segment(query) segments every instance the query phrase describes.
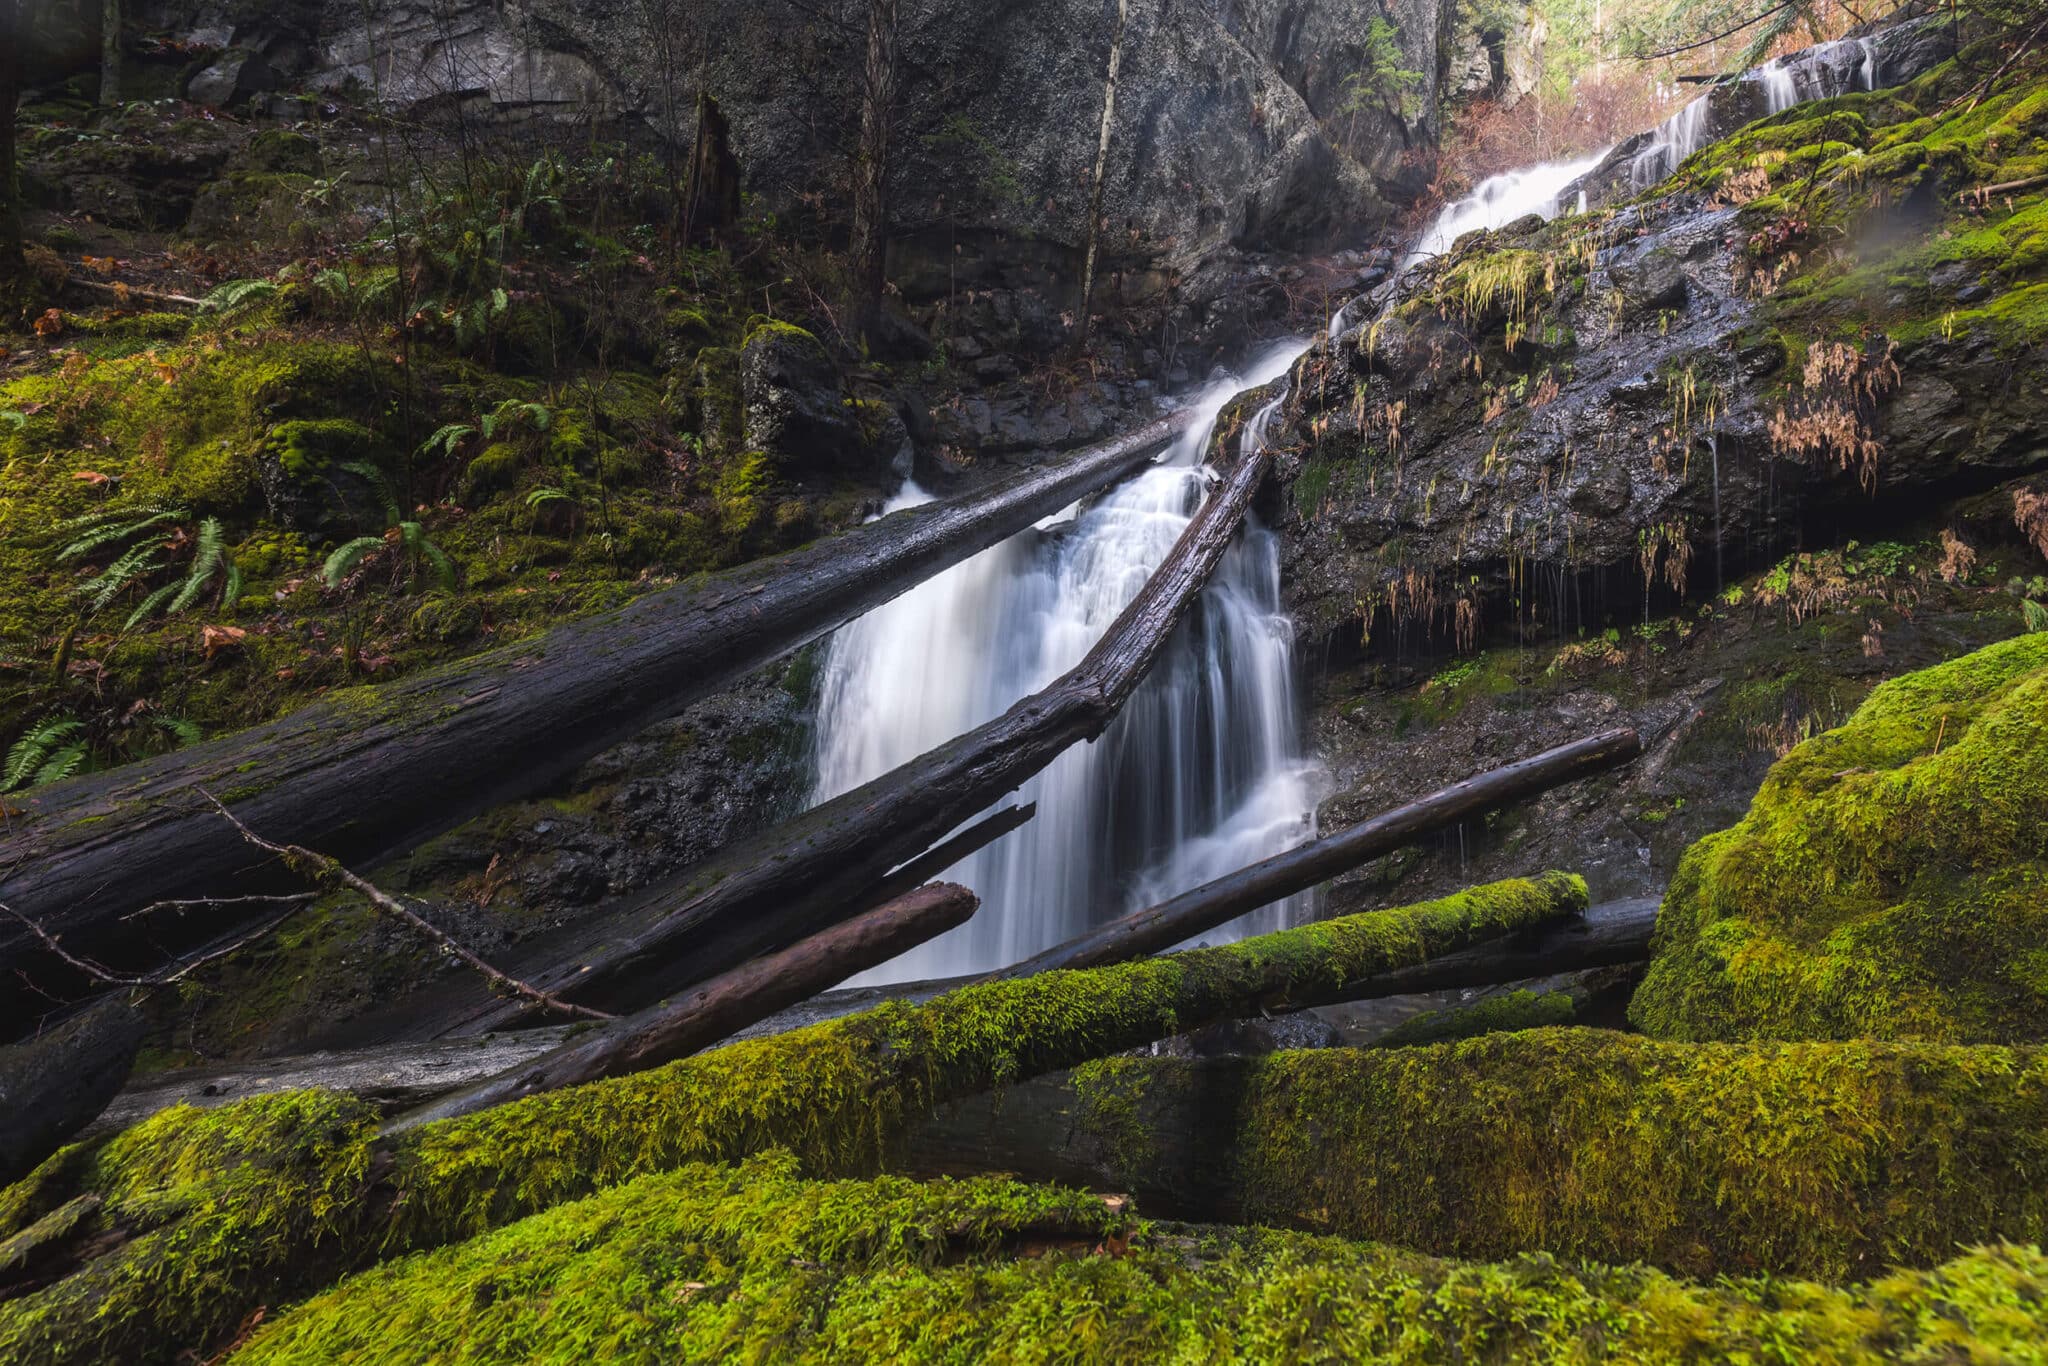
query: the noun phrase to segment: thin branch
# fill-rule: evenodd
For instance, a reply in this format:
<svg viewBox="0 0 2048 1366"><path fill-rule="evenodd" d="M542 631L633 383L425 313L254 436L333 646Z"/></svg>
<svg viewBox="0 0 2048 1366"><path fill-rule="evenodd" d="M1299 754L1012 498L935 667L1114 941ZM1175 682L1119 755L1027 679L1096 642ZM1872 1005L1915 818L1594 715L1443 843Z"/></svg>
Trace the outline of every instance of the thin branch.
<svg viewBox="0 0 2048 1366"><path fill-rule="evenodd" d="M224 898L201 898L158 901L122 916L123 922L140 919L162 910L210 909L248 905L279 905L287 903L302 904L317 898L318 892L302 892L280 895L252 895Z"/></svg>
<svg viewBox="0 0 2048 1366"><path fill-rule="evenodd" d="M1754 16L1710 37L1649 53L1637 55L1635 59L1641 61L1659 60L1712 45L1754 26L1778 13L1796 6L1800 0L1782 0Z"/></svg>
<svg viewBox="0 0 2048 1366"><path fill-rule="evenodd" d="M256 834L210 792L199 792L249 843L273 853L303 875L338 881L365 897L375 908L400 918L442 948L497 985L548 1010L589 1019L611 1020L613 1015L564 1000L509 975L490 964L404 904L331 857L298 846L275 843ZM316 873L305 872L309 865Z"/></svg>
<svg viewBox="0 0 2048 1366"><path fill-rule="evenodd" d="M2033 30L1992 74L1972 100L1966 112L1973 111L1982 100L1989 96L1997 83L2012 66L2025 54L2048 27L2048 19L2036 26Z"/></svg>
<svg viewBox="0 0 2048 1366"><path fill-rule="evenodd" d="M219 948L187 960L174 970L145 977L129 977L116 974L102 964L76 956L64 948L58 938L36 921L1 902L0 909L18 921L38 938L48 950L79 972L104 985L149 988L174 984L202 966L232 954L271 933L297 912L310 897L293 898L296 903L266 920L248 933Z"/></svg>

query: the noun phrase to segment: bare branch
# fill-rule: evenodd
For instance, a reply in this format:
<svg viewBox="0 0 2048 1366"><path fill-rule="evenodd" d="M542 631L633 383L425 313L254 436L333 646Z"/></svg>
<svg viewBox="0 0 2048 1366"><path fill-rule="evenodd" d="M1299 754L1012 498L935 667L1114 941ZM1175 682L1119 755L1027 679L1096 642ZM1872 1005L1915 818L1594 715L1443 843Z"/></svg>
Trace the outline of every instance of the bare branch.
<svg viewBox="0 0 2048 1366"><path fill-rule="evenodd" d="M158 901L122 916L123 921L137 920L163 910L210 909L247 905L281 905L286 903L301 904L317 898L317 892L302 892L280 895L252 895L222 898L200 898Z"/></svg>
<svg viewBox="0 0 2048 1366"><path fill-rule="evenodd" d="M104 985L149 988L174 984L202 966L231 954L264 937L279 927L311 899L310 894L294 898L263 898L267 900L291 900L293 904L264 921L251 931L216 949L188 959L172 970L144 977L121 976L95 961L74 955L64 948L58 938L33 919L2 903L0 908L30 931L54 954L77 971Z"/></svg>
<svg viewBox="0 0 2048 1366"><path fill-rule="evenodd" d="M1637 56L1637 60L1646 61L1659 60L1712 45L1743 31L1785 10L1794 8L1799 0L1781 0L1752 17L1743 20L1730 28L1706 38Z"/></svg>
<svg viewBox="0 0 2048 1366"><path fill-rule="evenodd" d="M277 855L301 875L339 882L365 897L374 907L405 921L423 935L497 985L547 1010L588 1019L611 1020L614 1015L566 1001L499 970L392 896L332 858L300 846L275 843L256 834L210 792L200 792L247 842Z"/></svg>

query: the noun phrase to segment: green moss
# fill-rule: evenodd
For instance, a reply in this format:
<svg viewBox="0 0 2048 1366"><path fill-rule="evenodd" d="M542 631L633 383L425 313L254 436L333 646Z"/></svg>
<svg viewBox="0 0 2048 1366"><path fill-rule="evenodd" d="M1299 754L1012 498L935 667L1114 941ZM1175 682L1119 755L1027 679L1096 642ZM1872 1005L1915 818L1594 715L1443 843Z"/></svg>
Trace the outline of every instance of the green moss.
<svg viewBox="0 0 2048 1366"><path fill-rule="evenodd" d="M111 1212L146 1209L155 1231L47 1288L0 1305L0 1350L24 1360L159 1359L207 1342L268 1296L276 1278L308 1278L355 1259L454 1241L643 1174L787 1147L815 1173L875 1170L906 1123L940 1101L1162 1038L1254 1002L1282 1000L1584 908L1584 883L1555 873L1538 880L1504 882L1420 906L1348 917L1226 946L1111 967L971 986L916 1006L899 1003L788 1034L741 1042L654 1070L420 1127L373 1146L367 1107L310 1092L207 1111L173 1110L118 1138L73 1189L45 1182L38 1201L102 1193Z"/></svg>
<svg viewBox="0 0 2048 1366"><path fill-rule="evenodd" d="M1575 1017L1576 1005L1568 992L1535 993L1522 988L1512 992L1487 997L1476 1003L1429 1012L1403 1022L1377 1041L1379 1047L1399 1047L1442 1042L1488 1034L1567 1024Z"/></svg>
<svg viewBox="0 0 2048 1366"><path fill-rule="evenodd" d="M2028 965L2048 941L2048 636L2033 634L1885 684L1841 727L1798 746L1772 769L1746 818L1737 827L1700 841L1682 859L1661 912L1654 961L1631 1007L1631 1019L1654 1035L1686 1039L1879 1037L1958 1041L2016 1041L2048 1038L2048 998Z"/></svg>
<svg viewBox="0 0 2048 1366"><path fill-rule="evenodd" d="M1445 1262L1383 1247L1309 1235L1147 1224L1076 1192L1003 1181L805 1183L786 1162L763 1160L738 1168L699 1168L641 1180L446 1251L377 1268L267 1325L231 1358L238 1363L601 1361L1356 1361L1360 1362L1935 1361L2037 1359L2048 1298L2048 1261L2036 1249L2002 1246L1965 1254L1935 1270L1842 1289L1764 1278L1693 1285L1647 1269L1565 1264L1542 1254L1494 1264Z"/></svg>

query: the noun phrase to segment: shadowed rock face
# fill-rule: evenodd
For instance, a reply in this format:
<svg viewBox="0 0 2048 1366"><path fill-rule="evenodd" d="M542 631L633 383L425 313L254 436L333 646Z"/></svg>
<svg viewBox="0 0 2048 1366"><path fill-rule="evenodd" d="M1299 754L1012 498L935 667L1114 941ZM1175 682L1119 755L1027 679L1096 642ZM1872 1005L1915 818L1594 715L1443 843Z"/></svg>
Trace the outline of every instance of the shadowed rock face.
<svg viewBox="0 0 2048 1366"><path fill-rule="evenodd" d="M853 3L796 6L779 0L529 0L439 8L400 0L371 7L335 0L322 8L208 30L205 36L260 63L279 81L337 90L353 82L404 108L450 103L503 116L622 120L687 143L699 85L715 96L728 116L747 191L778 212L809 204L836 218L858 122L857 72L865 12ZM1324 0L1308 5L1213 0L1131 8L1104 208L1113 262L1182 268L1222 248L1317 248L1388 217L1407 146L1434 139L1435 99L1418 97L1413 127L1385 109L1340 116L1366 22L1382 11L1365 0ZM892 212L896 231L992 228L1074 249L1082 239L1112 13L1096 0L1031 0L997 6L905 2ZM1440 0L1404 0L1396 15L1413 69L1436 71ZM166 17L175 30L186 0L172 0Z"/></svg>

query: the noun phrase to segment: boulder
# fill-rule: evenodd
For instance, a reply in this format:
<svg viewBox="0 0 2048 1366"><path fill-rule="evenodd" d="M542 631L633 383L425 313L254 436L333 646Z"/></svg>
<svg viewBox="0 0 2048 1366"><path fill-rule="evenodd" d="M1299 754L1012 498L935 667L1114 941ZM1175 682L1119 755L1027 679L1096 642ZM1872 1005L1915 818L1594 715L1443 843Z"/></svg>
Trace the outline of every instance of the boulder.
<svg viewBox="0 0 2048 1366"><path fill-rule="evenodd" d="M741 349L740 370L746 447L768 453L782 472L795 477L823 474L874 474L876 463L857 411L843 393L834 361L814 335L790 324L771 322L756 326Z"/></svg>

